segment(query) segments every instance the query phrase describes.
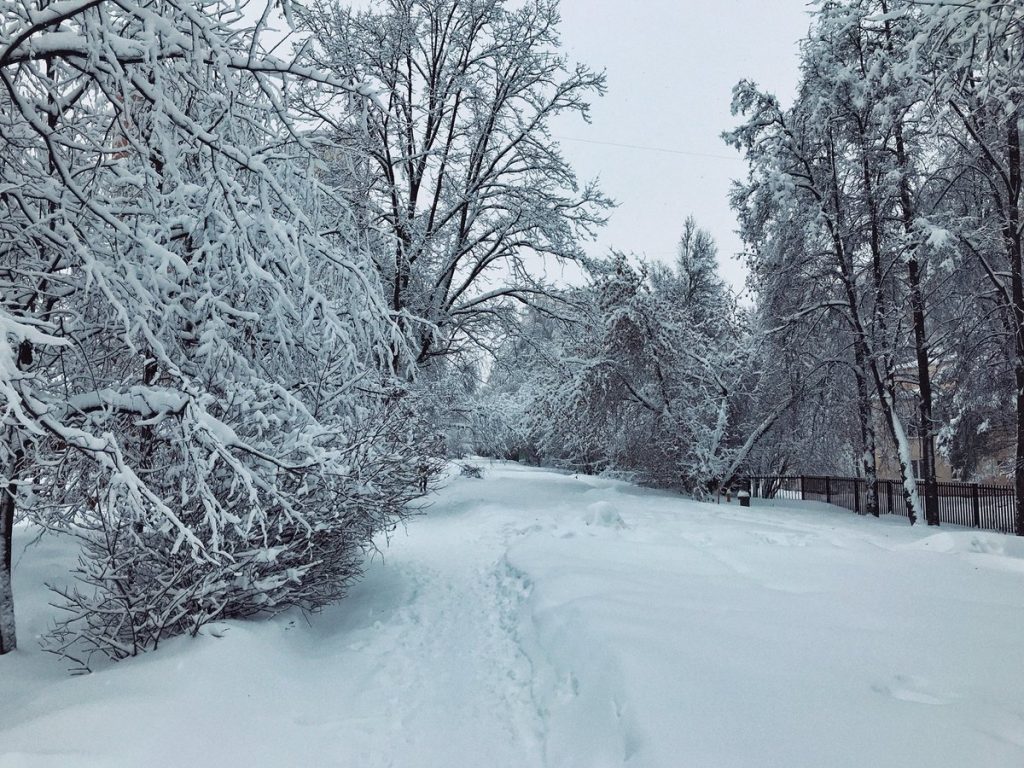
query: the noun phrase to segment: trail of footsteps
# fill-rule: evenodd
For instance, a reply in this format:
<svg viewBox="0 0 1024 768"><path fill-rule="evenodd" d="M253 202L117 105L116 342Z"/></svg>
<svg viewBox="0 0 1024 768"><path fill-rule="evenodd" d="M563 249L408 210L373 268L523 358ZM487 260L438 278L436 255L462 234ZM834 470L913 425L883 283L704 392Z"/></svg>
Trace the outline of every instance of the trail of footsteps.
<svg viewBox="0 0 1024 768"><path fill-rule="evenodd" d="M522 768L543 765L543 726L531 695L531 664L512 635L520 597L506 587L496 564L460 563L457 556L443 567L421 564L402 566L406 577L418 583L410 603L396 610L386 622L371 629L353 651L363 657L355 667L372 670L368 677L351 683L346 694L357 696L367 717L337 724L338 738L348 740L348 748L363 767L380 768L400 765L415 754L419 766L481 765Z"/></svg>
<svg viewBox="0 0 1024 768"><path fill-rule="evenodd" d="M542 764L567 768L591 768L630 763L641 751L646 739L628 707L620 669L615 657L598 636L589 635L586 625L572 612L559 616L549 615L541 622L547 629L536 623L530 600L533 587L528 576L506 560L499 567L499 592L506 595L506 617L513 622L508 629L529 662L530 694L537 721L543 726L541 737L543 753ZM567 633L572 639L567 645L563 644ZM583 655L578 648L587 648Z"/></svg>

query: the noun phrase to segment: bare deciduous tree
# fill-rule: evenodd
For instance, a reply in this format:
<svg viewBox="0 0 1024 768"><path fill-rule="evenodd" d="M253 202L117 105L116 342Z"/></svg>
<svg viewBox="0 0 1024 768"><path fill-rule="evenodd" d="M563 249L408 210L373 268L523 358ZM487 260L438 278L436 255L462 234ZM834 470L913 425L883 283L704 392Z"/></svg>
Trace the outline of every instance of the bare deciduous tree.
<svg viewBox="0 0 1024 768"><path fill-rule="evenodd" d="M605 78L581 65L572 65L559 51L557 2L532 0L512 8L502 0L386 0L368 11L355 11L336 5L318 4L302 17L317 39L315 63L342 79L379 84L384 110L356 110L333 118L315 110L368 159L346 171L360 219L377 235L377 263L392 311L404 314L416 363L452 353L481 340L510 316L515 307L547 292L536 276L541 258L580 259L579 239L601 223L609 202L592 183L579 188L574 173L550 135L552 119L566 112L588 117L587 99L602 92Z"/></svg>

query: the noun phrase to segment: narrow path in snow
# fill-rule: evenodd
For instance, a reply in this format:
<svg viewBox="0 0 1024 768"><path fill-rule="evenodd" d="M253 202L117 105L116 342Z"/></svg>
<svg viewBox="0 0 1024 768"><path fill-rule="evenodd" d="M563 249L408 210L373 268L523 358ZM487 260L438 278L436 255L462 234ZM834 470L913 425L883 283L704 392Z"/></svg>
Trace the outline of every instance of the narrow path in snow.
<svg viewBox="0 0 1024 768"><path fill-rule="evenodd" d="M361 767L408 766L409 755L429 755L428 765L461 765L466 755L488 755L488 766L543 766L544 730L543 707L533 700L533 665L519 644L517 636L525 589L503 560L509 541L517 536L517 530L484 512L470 519L438 510L430 525L418 529L416 520L409 524L416 535L399 534L383 560L374 563L345 603L314 619L313 635L319 645L350 634L365 635L339 650L342 668L345 656L363 673L358 679L346 681L336 697L377 701L377 706L363 724L347 733L345 751L357 758ZM342 613L346 614L339 627L318 631L315 623ZM351 622L362 616L370 631L352 633ZM494 510L505 520L509 512Z"/></svg>

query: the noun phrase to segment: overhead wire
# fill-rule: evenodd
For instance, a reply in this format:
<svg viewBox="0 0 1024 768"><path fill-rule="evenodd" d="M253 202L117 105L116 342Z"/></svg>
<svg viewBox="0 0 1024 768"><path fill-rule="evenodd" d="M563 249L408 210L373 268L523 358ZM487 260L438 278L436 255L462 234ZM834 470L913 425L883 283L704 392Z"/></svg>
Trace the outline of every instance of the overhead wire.
<svg viewBox="0 0 1024 768"><path fill-rule="evenodd" d="M629 149L644 151L656 152L723 160L744 161L740 155L731 156L723 155L644 145L621 143L561 136L551 136L558 140Z"/></svg>

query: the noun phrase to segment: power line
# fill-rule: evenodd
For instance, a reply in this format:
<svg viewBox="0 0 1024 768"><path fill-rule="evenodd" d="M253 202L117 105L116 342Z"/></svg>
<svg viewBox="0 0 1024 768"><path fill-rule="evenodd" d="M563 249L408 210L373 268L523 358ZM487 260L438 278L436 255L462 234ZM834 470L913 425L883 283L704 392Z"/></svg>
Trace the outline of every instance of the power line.
<svg viewBox="0 0 1024 768"><path fill-rule="evenodd" d="M593 140L559 136L553 136L553 138L563 141L567 141L597 145L646 151L657 152L705 158L738 161L743 161L743 158L737 155L733 156L729 156L650 146Z"/></svg>

